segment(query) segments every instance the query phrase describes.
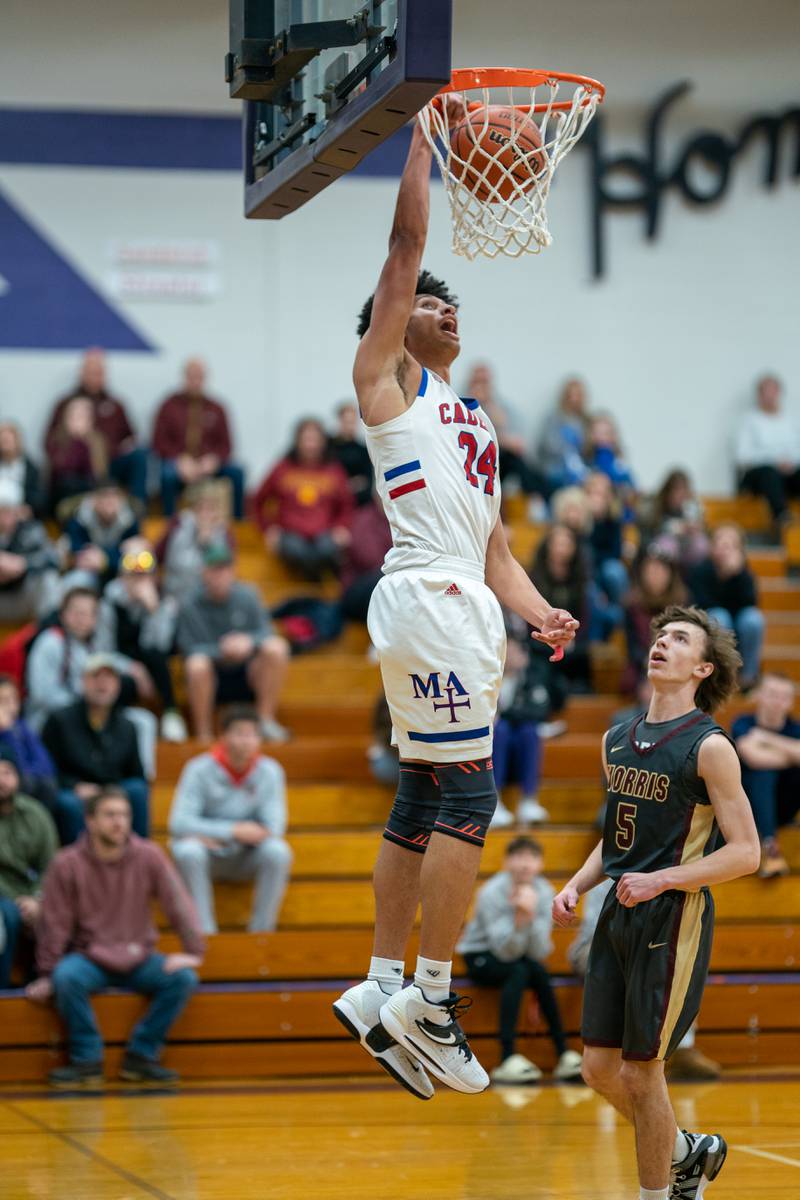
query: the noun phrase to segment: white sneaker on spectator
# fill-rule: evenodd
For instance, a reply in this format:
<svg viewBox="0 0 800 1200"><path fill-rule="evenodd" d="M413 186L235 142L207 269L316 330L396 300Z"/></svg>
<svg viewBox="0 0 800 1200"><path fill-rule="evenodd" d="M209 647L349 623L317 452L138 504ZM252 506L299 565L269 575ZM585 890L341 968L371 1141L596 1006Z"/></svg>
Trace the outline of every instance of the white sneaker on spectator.
<svg viewBox="0 0 800 1200"><path fill-rule="evenodd" d="M163 740L176 744L185 742L188 738L188 732L186 724L180 713L174 709L169 709L163 713L160 724L160 735Z"/></svg>
<svg viewBox="0 0 800 1200"><path fill-rule="evenodd" d="M504 804L498 799L495 811L490 821L488 828L491 830L495 830L508 828L514 824L515 817Z"/></svg>
<svg viewBox="0 0 800 1200"><path fill-rule="evenodd" d="M549 812L538 801L535 797L524 797L518 804L516 812L516 819L518 824L524 826L546 822L549 818Z"/></svg>
<svg viewBox="0 0 800 1200"><path fill-rule="evenodd" d="M582 1055L576 1051L568 1049L561 1055L553 1072L553 1078L561 1081L580 1080L582 1077Z"/></svg>
<svg viewBox="0 0 800 1200"><path fill-rule="evenodd" d="M376 980L366 980L344 992L333 1004L334 1014L355 1040L398 1082L411 1093L421 1099L430 1099L434 1094L434 1088L425 1070L415 1058L391 1039L381 1024L379 1015L382 1004L386 1001L387 995Z"/></svg>
<svg viewBox="0 0 800 1200"><path fill-rule="evenodd" d="M567 731L568 725L566 720L559 719L538 723L537 730L540 737L544 740L549 740L561 736Z"/></svg>
<svg viewBox="0 0 800 1200"><path fill-rule="evenodd" d="M491 1072L491 1080L493 1084L510 1085L522 1085L535 1083L541 1079L542 1073L540 1068L521 1054L512 1054Z"/></svg>
<svg viewBox="0 0 800 1200"><path fill-rule="evenodd" d="M263 739L268 742L282 743L287 742L290 738L290 731L273 718L262 718L260 725Z"/></svg>
<svg viewBox="0 0 800 1200"><path fill-rule="evenodd" d="M386 1031L398 1044L406 1049L440 1080L455 1090L469 1094L479 1093L489 1085L489 1077L477 1060L458 1021L458 1016L471 1005L471 1001L462 999L453 993L442 1003L429 1002L422 991L415 983L387 998L380 1011L380 1021Z"/></svg>

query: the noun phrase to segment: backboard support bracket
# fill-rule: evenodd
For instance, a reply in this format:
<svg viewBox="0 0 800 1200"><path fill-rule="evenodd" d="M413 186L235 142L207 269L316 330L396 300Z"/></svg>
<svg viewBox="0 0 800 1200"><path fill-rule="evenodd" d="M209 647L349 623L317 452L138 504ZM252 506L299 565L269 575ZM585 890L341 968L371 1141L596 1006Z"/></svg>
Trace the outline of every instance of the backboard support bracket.
<svg viewBox="0 0 800 1200"><path fill-rule="evenodd" d="M361 162L367 154L404 125L450 80L453 0L374 0L358 5L348 19L287 24L275 21L280 5L269 0L230 0L230 50L225 63L231 96L244 99L243 141L245 182L245 214L248 218L279 219L300 207ZM325 52L347 47L338 58ZM321 68L312 62L322 53Z"/></svg>

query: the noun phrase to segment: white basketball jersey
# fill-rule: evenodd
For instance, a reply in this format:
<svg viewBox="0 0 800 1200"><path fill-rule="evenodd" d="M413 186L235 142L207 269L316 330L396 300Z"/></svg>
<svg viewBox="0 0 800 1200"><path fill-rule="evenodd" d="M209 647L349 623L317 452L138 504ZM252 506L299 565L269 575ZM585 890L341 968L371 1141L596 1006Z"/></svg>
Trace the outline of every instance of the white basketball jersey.
<svg viewBox="0 0 800 1200"><path fill-rule="evenodd" d="M497 466L498 449L494 428L476 400L459 398L452 388L433 372L424 369L416 401L401 414L380 425L366 428L366 442L375 471L376 483L392 531L393 545L384 562L384 572L429 566L441 559L470 565L483 579L488 541L500 512L500 482Z"/></svg>

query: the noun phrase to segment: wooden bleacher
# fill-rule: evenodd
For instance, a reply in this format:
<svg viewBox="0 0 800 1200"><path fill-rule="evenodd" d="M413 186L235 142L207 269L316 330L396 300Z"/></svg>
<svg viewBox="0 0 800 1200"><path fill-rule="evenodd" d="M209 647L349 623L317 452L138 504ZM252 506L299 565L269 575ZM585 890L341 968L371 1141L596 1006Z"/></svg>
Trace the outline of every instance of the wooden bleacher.
<svg viewBox="0 0 800 1200"><path fill-rule="evenodd" d="M294 868L276 934L246 934L251 888L228 884L215 887L220 933L210 940L198 993L174 1030L167 1061L190 1077L285 1076L354 1073L369 1069L363 1056L330 1015L330 1004L347 981L360 977L369 958L373 909L370 874L391 793L371 781L366 757L372 709L379 690L379 669L368 660L366 631L350 627L333 646L293 660L279 715L295 733L292 742L272 751L286 768ZM718 922L698 1044L727 1065L800 1063L800 827L784 832L781 843L793 869L787 878L764 882L752 877L715 889ZM547 875L556 883L568 877L598 838L595 820L602 797L597 740L621 701L617 693L624 648L617 639L598 650L593 668L598 695L573 699L567 711L568 732L546 745L541 797L552 819L535 833L544 846ZM754 549L749 558L758 575L767 624L765 666L784 670L800 681L800 586L790 572L800 560L800 536L792 525L781 549ZM53 1011L29 1004L18 992L0 996L0 1081L37 1080L61 1055L61 1033ZM335 596L335 587L300 584L279 562L267 556L254 527L237 527L241 574L258 585L270 605L294 593ZM152 803L153 835L166 846L170 801L181 767L199 748L161 745ZM98 1015L109 1046L108 1069L118 1065L124 1039L143 1002L134 996L110 993L97 998ZM570 974L566 951L572 932L556 930L551 965L573 1045L579 1023L580 989ZM487 1067L496 1063L496 995L472 988L475 1002L466 1024ZM711 497L704 503L710 524L735 520L753 534L766 528L768 516L760 501ZM520 503L510 503L511 544L524 563L529 561L542 530L526 524ZM545 1067L552 1065L552 1049L541 1028L526 1027L520 1048ZM509 835L491 834L482 860L482 876L497 870ZM164 950L177 949L175 936L165 931L160 942ZM742 700L723 715L726 722L748 706ZM409 968L416 953L416 933L409 948Z"/></svg>

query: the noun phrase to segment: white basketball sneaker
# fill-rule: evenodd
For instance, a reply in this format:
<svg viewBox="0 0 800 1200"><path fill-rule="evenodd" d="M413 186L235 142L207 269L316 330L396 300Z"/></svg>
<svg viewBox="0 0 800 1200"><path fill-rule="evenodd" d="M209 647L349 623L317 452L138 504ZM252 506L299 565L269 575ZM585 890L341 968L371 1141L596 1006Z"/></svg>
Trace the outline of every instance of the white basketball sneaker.
<svg viewBox="0 0 800 1200"><path fill-rule="evenodd" d="M388 997L376 980L366 980L344 992L333 1004L334 1015L351 1035L396 1081L418 1098L428 1101L434 1094L434 1088L426 1072L417 1059L395 1043L382 1026L379 1015L381 1007Z"/></svg>
<svg viewBox="0 0 800 1200"><path fill-rule="evenodd" d="M724 1164L728 1148L724 1138L717 1134L712 1135L693 1133L683 1130L689 1146L689 1153L682 1162L672 1164L670 1193L670 1200L699 1200L704 1195L706 1188L718 1175Z"/></svg>
<svg viewBox="0 0 800 1200"><path fill-rule="evenodd" d="M387 999L380 1010L381 1025L394 1040L421 1061L430 1072L454 1090L470 1094L482 1092L489 1084L489 1077L477 1060L457 1019L470 1007L471 1001L451 993L447 1000L440 1003L429 1002L420 988L413 983Z"/></svg>

